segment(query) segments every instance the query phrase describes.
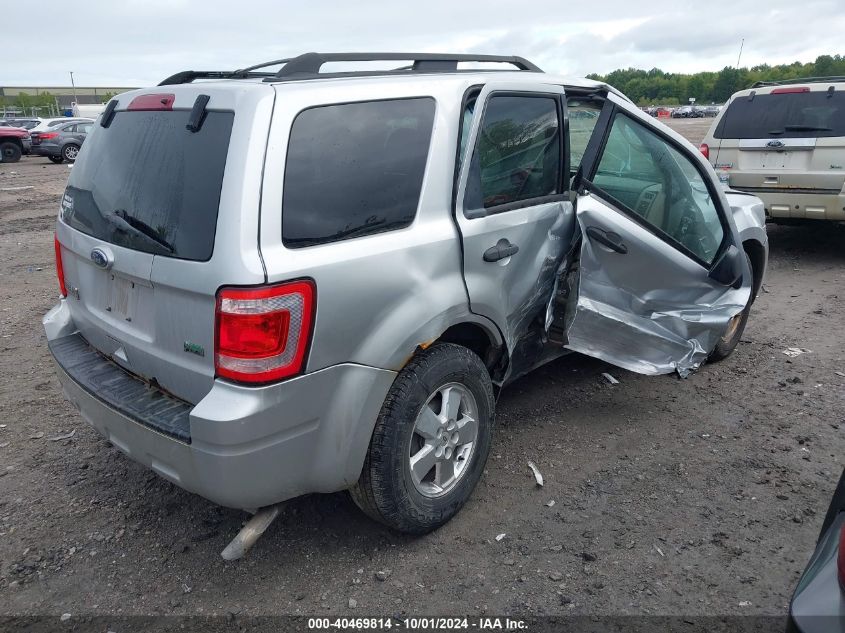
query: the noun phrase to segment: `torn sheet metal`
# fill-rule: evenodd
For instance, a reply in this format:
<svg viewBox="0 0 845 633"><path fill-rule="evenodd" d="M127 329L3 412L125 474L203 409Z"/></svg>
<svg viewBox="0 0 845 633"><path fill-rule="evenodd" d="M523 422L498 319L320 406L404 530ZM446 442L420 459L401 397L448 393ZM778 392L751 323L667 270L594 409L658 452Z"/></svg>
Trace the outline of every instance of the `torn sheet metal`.
<svg viewBox="0 0 845 633"><path fill-rule="evenodd" d="M634 372L653 375L677 372L683 377L700 366L725 330L730 319L742 311L750 295L750 275L745 275L741 288L726 287L711 280L702 267L644 228L610 208L593 196L579 197L576 217L584 237L581 244L580 271L577 302L566 332L568 348L606 361ZM585 237L588 226L599 226L622 235L629 252L623 255L609 250Z"/></svg>

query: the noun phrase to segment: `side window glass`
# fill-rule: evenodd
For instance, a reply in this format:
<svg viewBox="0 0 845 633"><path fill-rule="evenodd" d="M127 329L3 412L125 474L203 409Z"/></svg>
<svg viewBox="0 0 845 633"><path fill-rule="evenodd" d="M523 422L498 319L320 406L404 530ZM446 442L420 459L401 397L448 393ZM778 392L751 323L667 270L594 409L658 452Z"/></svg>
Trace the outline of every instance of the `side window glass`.
<svg viewBox="0 0 845 633"><path fill-rule="evenodd" d="M579 167L588 143L597 123L602 107L601 102L576 98L570 98L567 102L567 107L569 123L570 171L573 176Z"/></svg>
<svg viewBox="0 0 845 633"><path fill-rule="evenodd" d="M716 206L699 170L692 161L653 132L623 114L616 114L606 145L601 156L593 183L647 223L682 246L702 261L711 264L725 235Z"/></svg>
<svg viewBox="0 0 845 633"><path fill-rule="evenodd" d="M427 97L326 105L307 109L298 114L292 125L285 168L282 216L282 239L287 248L307 247L407 227L413 222L417 211L433 128L436 101Z"/></svg>
<svg viewBox="0 0 845 633"><path fill-rule="evenodd" d="M493 96L486 104L477 143L470 167L465 206L469 209L486 208L561 193L561 141L557 102L553 97L538 96Z"/></svg>
<svg viewBox="0 0 845 633"><path fill-rule="evenodd" d="M62 131L67 132L76 132L77 130L77 125L71 125L63 128L62 127Z"/></svg>

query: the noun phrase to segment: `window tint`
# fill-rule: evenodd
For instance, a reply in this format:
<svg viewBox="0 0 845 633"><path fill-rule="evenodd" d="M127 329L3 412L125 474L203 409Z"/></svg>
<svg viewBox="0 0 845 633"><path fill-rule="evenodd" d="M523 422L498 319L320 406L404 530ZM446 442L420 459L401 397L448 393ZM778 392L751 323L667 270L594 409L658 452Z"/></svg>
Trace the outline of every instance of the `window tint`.
<svg viewBox="0 0 845 633"><path fill-rule="evenodd" d="M471 163L465 205L469 209L485 208L560 193L561 155L560 126L556 99L548 97L493 96L485 107L479 135Z"/></svg>
<svg viewBox="0 0 845 633"><path fill-rule="evenodd" d="M596 186L610 195L647 223L675 241L701 260L708 263L713 261L724 235L717 209L699 170L692 161L648 129L624 115L616 114L607 143L602 153L593 182Z"/></svg>
<svg viewBox="0 0 845 633"><path fill-rule="evenodd" d="M579 167L589 140L598 120L603 103L575 98L570 98L567 103L569 122L570 171L574 173Z"/></svg>
<svg viewBox="0 0 845 633"><path fill-rule="evenodd" d="M72 227L103 240L140 251L192 260L208 260L212 254L224 170L234 114L230 112L208 111L199 132L193 133L186 129L190 110L117 112L108 128L100 128L86 139L85 151L74 165L62 203L62 219Z"/></svg>
<svg viewBox="0 0 845 633"><path fill-rule="evenodd" d="M283 241L289 247L305 247L409 226L416 215L432 132L435 104L431 97L322 106L305 110L296 117L291 130L284 182L282 233Z"/></svg>
<svg viewBox="0 0 845 633"><path fill-rule="evenodd" d="M736 98L729 105L714 133L715 138L742 139L777 138L805 138L845 136L845 92L837 90L830 94L826 91L757 95L751 100L747 97Z"/></svg>

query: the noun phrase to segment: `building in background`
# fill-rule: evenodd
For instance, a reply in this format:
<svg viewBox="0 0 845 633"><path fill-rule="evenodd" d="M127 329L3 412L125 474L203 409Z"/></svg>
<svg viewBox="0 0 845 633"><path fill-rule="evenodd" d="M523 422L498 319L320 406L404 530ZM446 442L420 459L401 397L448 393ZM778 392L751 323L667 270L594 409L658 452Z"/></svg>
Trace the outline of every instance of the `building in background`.
<svg viewBox="0 0 845 633"><path fill-rule="evenodd" d="M134 89L133 87L90 87L50 86L0 86L0 116L59 116L71 112L73 103L86 104L103 104L114 95Z"/></svg>

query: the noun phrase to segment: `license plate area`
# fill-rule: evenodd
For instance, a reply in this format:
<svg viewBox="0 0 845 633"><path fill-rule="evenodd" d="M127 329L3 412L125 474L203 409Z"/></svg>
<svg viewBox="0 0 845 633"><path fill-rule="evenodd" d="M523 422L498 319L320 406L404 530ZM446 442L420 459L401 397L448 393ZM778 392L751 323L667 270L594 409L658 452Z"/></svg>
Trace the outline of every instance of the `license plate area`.
<svg viewBox="0 0 845 633"><path fill-rule="evenodd" d="M137 311L137 304L139 291L135 281L110 272L110 289L108 295L108 304L105 311L112 313L113 318L121 319L131 323Z"/></svg>

